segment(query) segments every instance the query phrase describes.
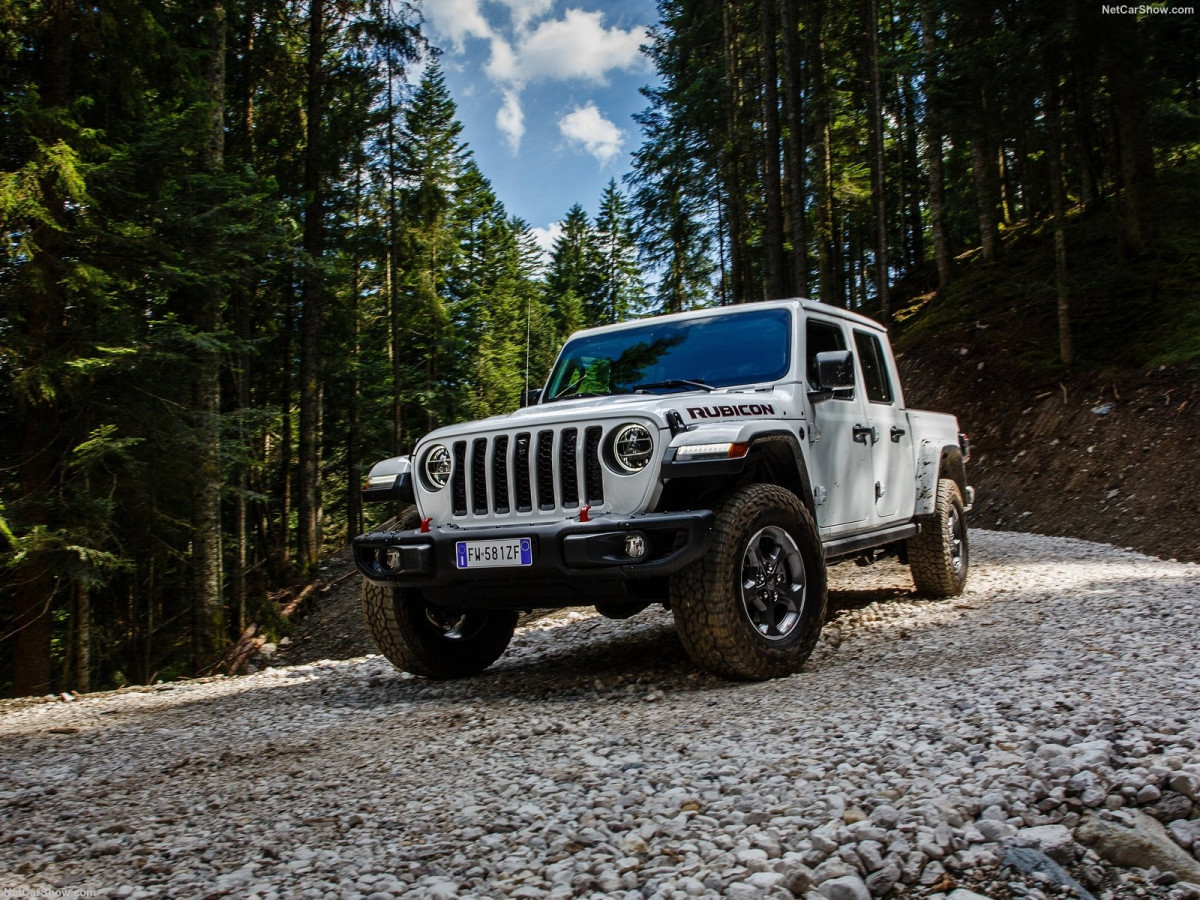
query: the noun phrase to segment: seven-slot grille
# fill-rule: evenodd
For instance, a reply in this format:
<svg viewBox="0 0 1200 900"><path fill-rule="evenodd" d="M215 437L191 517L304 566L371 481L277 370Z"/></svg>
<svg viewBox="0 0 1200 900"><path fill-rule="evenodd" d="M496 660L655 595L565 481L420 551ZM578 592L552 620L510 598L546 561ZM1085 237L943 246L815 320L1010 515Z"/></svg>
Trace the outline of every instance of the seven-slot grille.
<svg viewBox="0 0 1200 900"><path fill-rule="evenodd" d="M453 515L505 515L513 512L548 511L559 509L576 509L585 504L598 505L605 501L600 455L603 430L598 424L581 428L571 427L538 430L456 441L450 446L454 467L450 486Z"/></svg>

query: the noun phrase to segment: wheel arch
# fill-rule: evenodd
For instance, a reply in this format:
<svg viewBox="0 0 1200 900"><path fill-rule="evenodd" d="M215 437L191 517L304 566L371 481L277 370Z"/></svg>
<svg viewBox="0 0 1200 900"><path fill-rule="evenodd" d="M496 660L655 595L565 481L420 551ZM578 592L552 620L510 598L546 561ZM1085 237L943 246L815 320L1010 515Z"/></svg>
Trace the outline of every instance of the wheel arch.
<svg viewBox="0 0 1200 900"><path fill-rule="evenodd" d="M961 493L966 497L967 491L965 460L961 447L939 440L926 440L921 443L918 455L916 473L916 497L915 516L930 516L935 510L938 480L944 478L953 480L958 486Z"/></svg>
<svg viewBox="0 0 1200 900"><path fill-rule="evenodd" d="M795 494L814 518L816 514L813 492L803 448L795 434L786 430L773 430L755 434L747 441L749 448L745 456L735 460L716 460L711 463L688 463L688 468L695 467L696 475L676 475L665 483L655 511L694 508L697 501L715 505L723 497L740 487L752 483L774 484Z"/></svg>

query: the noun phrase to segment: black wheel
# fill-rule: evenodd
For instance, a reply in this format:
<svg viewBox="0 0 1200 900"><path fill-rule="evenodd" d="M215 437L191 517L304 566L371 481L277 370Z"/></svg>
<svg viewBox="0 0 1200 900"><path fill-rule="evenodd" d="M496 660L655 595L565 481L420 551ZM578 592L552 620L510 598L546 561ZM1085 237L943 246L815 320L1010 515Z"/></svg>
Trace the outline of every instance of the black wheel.
<svg viewBox="0 0 1200 900"><path fill-rule="evenodd" d="M367 626L378 648L397 668L414 674L437 679L466 677L480 673L502 655L513 635L518 615L516 611L472 610L466 611L450 610L427 601L419 590L380 586L363 579L362 603ZM401 519L397 530L416 528L418 521L415 510Z"/></svg>
<svg viewBox="0 0 1200 900"><path fill-rule="evenodd" d="M711 672L728 677L759 680L791 674L799 670L812 653L824 622L827 602L827 582L823 551L818 530L809 512L794 494L778 486L758 484L736 489L717 510L710 549L700 564L671 578L671 606L682 643L693 660Z"/></svg>
<svg viewBox="0 0 1200 900"><path fill-rule="evenodd" d="M934 512L921 521L922 533L908 541L908 556L914 584L918 593L931 597L948 597L960 594L965 586L969 565L969 546L966 517L961 492L956 482L950 479L939 479Z"/></svg>

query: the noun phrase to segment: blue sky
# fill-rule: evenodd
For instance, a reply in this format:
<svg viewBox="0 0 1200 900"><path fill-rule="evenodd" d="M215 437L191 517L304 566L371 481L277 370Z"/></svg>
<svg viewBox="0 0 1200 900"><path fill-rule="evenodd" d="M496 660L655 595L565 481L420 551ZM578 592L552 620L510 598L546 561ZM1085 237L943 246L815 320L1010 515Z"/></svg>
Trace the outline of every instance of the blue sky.
<svg viewBox="0 0 1200 900"><path fill-rule="evenodd" d="M620 179L630 168L630 155L640 142L640 131L630 116L647 105L637 89L655 80L653 68L638 48L657 17L653 0L425 0L422 6L428 40L443 51L442 65L464 129L463 136L509 213L526 219L547 247L555 235L554 226L577 201L594 217L602 191L610 178Z"/></svg>

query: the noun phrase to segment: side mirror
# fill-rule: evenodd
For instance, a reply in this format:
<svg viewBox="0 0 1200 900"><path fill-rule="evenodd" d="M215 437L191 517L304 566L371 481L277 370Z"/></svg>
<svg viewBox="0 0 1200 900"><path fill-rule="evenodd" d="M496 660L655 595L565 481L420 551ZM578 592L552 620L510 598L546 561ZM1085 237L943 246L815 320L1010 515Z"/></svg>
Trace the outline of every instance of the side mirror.
<svg viewBox="0 0 1200 900"><path fill-rule="evenodd" d="M819 386L821 390L835 391L851 389L855 386L855 380L853 356L849 350L820 352L816 357Z"/></svg>
<svg viewBox="0 0 1200 900"><path fill-rule="evenodd" d="M809 392L814 403L832 398L835 392L854 389L855 379L853 354L848 350L819 352L815 358L819 386L817 391Z"/></svg>
<svg viewBox="0 0 1200 900"><path fill-rule="evenodd" d="M529 406L536 405L539 401L543 391L543 388L532 388L522 392L519 403L519 407L522 408Z"/></svg>

